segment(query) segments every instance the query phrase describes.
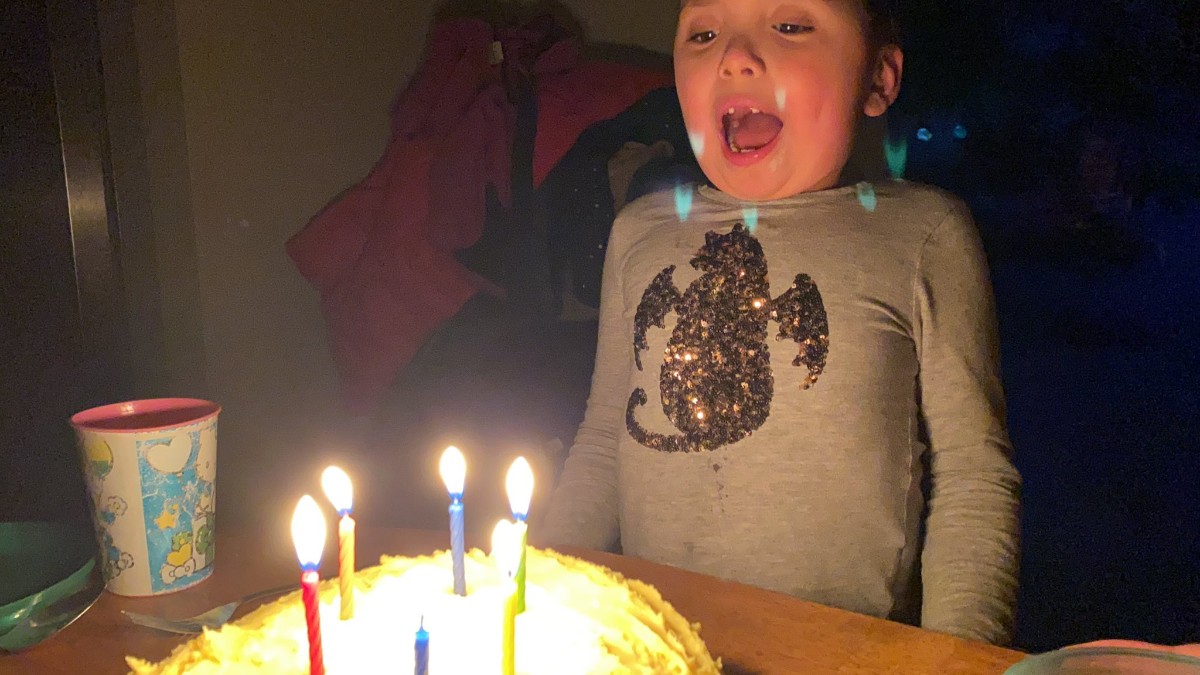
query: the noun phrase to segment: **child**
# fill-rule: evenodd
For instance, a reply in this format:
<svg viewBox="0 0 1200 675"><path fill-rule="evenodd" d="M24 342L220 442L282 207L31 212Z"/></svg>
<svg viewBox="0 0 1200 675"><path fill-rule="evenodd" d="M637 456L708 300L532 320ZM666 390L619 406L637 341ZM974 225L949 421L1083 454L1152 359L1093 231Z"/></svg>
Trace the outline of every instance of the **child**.
<svg viewBox="0 0 1200 675"><path fill-rule="evenodd" d="M926 628L997 644L1010 640L1017 578L1019 477L1009 457L992 296L980 241L965 205L942 191L900 181L854 186L840 181L859 121L882 115L898 95L903 55L861 0L684 0L674 48L677 93L699 164L715 186L649 195L624 208L614 225L605 264L597 357L588 407L542 529L547 542L602 548L620 546L623 553L756 585L866 614L918 622Z"/></svg>

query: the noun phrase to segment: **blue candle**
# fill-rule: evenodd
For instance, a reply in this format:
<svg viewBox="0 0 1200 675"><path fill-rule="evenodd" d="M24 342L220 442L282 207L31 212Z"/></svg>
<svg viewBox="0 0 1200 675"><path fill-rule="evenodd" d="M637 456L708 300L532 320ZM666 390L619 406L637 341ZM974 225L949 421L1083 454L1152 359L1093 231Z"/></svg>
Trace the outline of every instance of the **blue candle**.
<svg viewBox="0 0 1200 675"><path fill-rule="evenodd" d="M464 554L464 509L460 494L451 496L451 503L449 509L454 582L454 592L460 596L466 596Z"/></svg>
<svg viewBox="0 0 1200 675"><path fill-rule="evenodd" d="M451 544L454 584L454 592L460 596L466 596L464 557L464 510L462 501L465 478L465 459L460 451L454 446L450 446L443 453L440 462L440 472L449 494L451 502L449 508Z"/></svg>
<svg viewBox="0 0 1200 675"><path fill-rule="evenodd" d="M429 633L423 626L423 617L422 615L420 627L416 633L415 648L415 666L414 675L428 675L428 663Z"/></svg>

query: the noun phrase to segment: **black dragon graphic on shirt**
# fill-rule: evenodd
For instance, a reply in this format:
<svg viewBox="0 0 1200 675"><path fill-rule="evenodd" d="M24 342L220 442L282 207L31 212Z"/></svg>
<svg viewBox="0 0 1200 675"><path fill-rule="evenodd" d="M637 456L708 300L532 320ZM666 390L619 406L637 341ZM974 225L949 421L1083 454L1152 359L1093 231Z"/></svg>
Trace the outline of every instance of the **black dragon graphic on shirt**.
<svg viewBox="0 0 1200 675"><path fill-rule="evenodd" d="M673 282L674 264L662 270L645 290L635 313L634 358L638 371L643 369L641 354L648 349L646 335L650 326L664 328L667 315L673 311L678 317L665 349L659 378L663 410L680 434L666 435L645 430L636 419L637 409L648 402L647 392L640 387L631 392L626 411L626 425L632 437L642 445L665 452L712 450L744 438L763 425L769 414L774 384L767 341L769 320L779 322L778 340L792 339L800 348L791 364L808 368L802 388L812 387L825 368L829 342L827 317L819 290L808 274L797 274L791 287L776 299L770 299L767 263L760 243L738 222L729 233L706 232L705 243L689 263L702 274L681 293Z"/></svg>

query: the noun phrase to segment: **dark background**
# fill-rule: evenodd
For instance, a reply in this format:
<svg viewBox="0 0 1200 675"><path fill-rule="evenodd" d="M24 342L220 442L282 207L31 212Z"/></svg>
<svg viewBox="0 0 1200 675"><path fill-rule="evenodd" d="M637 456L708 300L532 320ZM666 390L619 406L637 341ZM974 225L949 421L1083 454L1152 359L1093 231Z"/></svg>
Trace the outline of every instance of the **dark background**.
<svg viewBox="0 0 1200 675"><path fill-rule="evenodd" d="M1024 482L1024 558L1017 647L1034 651L1107 636L1171 643L1200 639L1200 440L1200 318L1200 230L1200 86L1200 10L1190 0L1063 0L1055 3L1010 0L1003 2L907 2L897 10L907 55L904 91L891 117L892 135L908 142L908 178L949 187L970 202L988 248L999 309L1011 436ZM0 517L82 519L82 488L71 452L71 433L62 420L84 406L139 395L124 377L127 347L104 320L120 319L119 228L110 222L115 209L107 172L99 56L90 41L87 2L70 11L34 3L6 3L3 10L0 196L0 406ZM82 184L102 207L100 220L68 197ZM90 161L72 163L72 148L91 147ZM576 361L586 377L587 355Z"/></svg>
<svg viewBox="0 0 1200 675"><path fill-rule="evenodd" d="M1104 636L1140 637L1167 643L1200 640L1200 503L1194 492L1200 473L1200 319L1200 256L1200 83L1200 7L1188 0L1141 2L916 2L900 12L907 57L905 87L897 109L905 131L926 126L933 135L929 141L909 139L909 177L946 186L969 200L985 238L999 309L1010 431L1024 483L1024 560L1017 644L1033 651ZM954 139L953 126L962 124L967 138Z"/></svg>
<svg viewBox="0 0 1200 675"><path fill-rule="evenodd" d="M88 3L12 2L0 7L0 190L0 515L6 520L49 518L80 522L86 521L85 492L66 419L74 412L128 393L131 381L126 364L128 348L118 247L120 240L113 203L95 13Z"/></svg>

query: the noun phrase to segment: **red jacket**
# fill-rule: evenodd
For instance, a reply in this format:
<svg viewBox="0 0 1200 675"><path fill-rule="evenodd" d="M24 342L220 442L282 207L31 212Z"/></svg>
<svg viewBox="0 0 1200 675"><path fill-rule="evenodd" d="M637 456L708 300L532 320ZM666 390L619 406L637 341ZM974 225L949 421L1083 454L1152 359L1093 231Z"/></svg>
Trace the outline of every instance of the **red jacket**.
<svg viewBox="0 0 1200 675"><path fill-rule="evenodd" d="M509 202L512 143L516 112L504 83L516 73L536 78L539 113L535 157L535 180L539 182L589 124L616 115L650 90L670 82L669 75L608 64L579 62L578 42L562 39L539 53L532 53L548 36L528 27L498 32L480 19L455 19L434 27L426 60L393 107L391 137L383 156L364 180L337 197L285 245L301 274L317 288L345 401L351 412L368 413L431 333L480 290L502 296L504 291L459 263L452 255L479 240L485 220L485 188L492 184L505 205ZM489 63L494 41L499 41L507 58L501 66Z"/></svg>

